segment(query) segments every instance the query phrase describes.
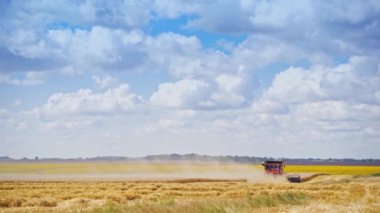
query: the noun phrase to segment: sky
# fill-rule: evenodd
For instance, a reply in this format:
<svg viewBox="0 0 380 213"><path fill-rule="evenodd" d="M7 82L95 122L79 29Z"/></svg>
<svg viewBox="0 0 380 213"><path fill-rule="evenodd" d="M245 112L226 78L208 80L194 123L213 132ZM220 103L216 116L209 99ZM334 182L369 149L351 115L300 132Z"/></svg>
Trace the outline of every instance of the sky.
<svg viewBox="0 0 380 213"><path fill-rule="evenodd" d="M231 155L320 158L380 158L380 0L325 1L321 0L137 0L63 0L59 1L41 0L0 0L0 155L16 158L38 156L44 158L50 157L139 156L152 154L191 153L214 155Z"/></svg>

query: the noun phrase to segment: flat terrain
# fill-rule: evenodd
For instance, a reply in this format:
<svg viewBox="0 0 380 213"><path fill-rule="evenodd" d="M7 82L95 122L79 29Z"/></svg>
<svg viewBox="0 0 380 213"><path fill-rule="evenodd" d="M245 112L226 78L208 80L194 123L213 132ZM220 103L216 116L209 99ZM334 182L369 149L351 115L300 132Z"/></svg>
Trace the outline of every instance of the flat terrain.
<svg viewBox="0 0 380 213"><path fill-rule="evenodd" d="M240 164L226 163L192 163L180 162L176 163L158 162L70 162L36 162L20 163L16 162L14 163L0 163L0 180L30 180L35 181L42 180L46 181L77 180L115 181L128 180L161 180L187 178L204 178L241 179L246 179L250 182L278 182L281 178L265 175L263 173L263 169L261 165ZM372 175L380 172L380 166L322 166L288 165L284 168L286 173L308 174L317 173L324 173L336 175Z"/></svg>
<svg viewBox="0 0 380 213"><path fill-rule="evenodd" d="M173 163L157 162L153 163L143 162L128 163L122 162L87 162L85 163L6 163L0 164L0 180L4 181L8 180L41 181L60 181L64 180L81 181L112 181L157 180L171 180L189 178L228 179L248 179L252 182L271 182L286 179L263 174L263 171L260 165L221 164L217 163Z"/></svg>
<svg viewBox="0 0 380 213"><path fill-rule="evenodd" d="M319 212L323 211L340 212L377 212L380 208L380 167L298 166L286 166L287 172L306 175L314 173L329 173L334 175L327 175L319 176L305 183L289 183L282 177L274 177L270 175L264 175L259 165L214 164L200 163L196 164L164 163L130 163L101 163L36 163L18 164L12 163L0 164L0 212L75 212L79 210L83 212L264 212Z"/></svg>

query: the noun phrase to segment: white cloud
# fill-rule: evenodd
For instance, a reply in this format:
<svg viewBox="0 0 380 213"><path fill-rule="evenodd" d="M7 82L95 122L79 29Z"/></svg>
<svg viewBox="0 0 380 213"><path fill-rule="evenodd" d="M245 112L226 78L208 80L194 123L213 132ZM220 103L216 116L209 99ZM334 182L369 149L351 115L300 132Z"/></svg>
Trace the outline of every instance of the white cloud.
<svg viewBox="0 0 380 213"><path fill-rule="evenodd" d="M238 76L222 74L216 78L216 82L217 82L220 89L225 91L228 92L233 92L240 91L242 86L243 86L243 79L238 77Z"/></svg>
<svg viewBox="0 0 380 213"><path fill-rule="evenodd" d="M178 108L197 107L201 106L203 101L209 96L210 90L210 85L202 81L193 79L184 79L174 83L164 83L159 85L158 91L153 94L150 99L152 104L160 106Z"/></svg>
<svg viewBox="0 0 380 213"><path fill-rule="evenodd" d="M101 69L107 67L107 69L120 70L125 70L132 69L142 62L145 56L137 44L141 38L141 33L133 31L129 33L122 30L114 30L102 27L95 26L89 31L82 30L78 29L74 31L66 30L49 30L49 41L58 45L57 50L62 51L61 58L68 63L73 65L76 69L89 71L87 69Z"/></svg>
<svg viewBox="0 0 380 213"><path fill-rule="evenodd" d="M275 79L273 81L272 85L265 94L267 96L277 101L290 103L305 102L309 101L316 100L322 97L320 89L320 83L324 73L316 72L309 72L301 68L294 68L292 67L276 75Z"/></svg>
<svg viewBox="0 0 380 213"><path fill-rule="evenodd" d="M104 77L101 77L94 75L93 74L92 79L96 82L94 83L102 89L116 86L120 84L120 83L117 78L113 77L109 75L105 75Z"/></svg>
<svg viewBox="0 0 380 213"><path fill-rule="evenodd" d="M215 81L217 85L217 90L211 95L211 99L219 109L220 108L239 107L243 107L252 100L252 95L256 88L258 84L255 79L247 75L242 75L222 74L216 77Z"/></svg>
<svg viewBox="0 0 380 213"><path fill-rule="evenodd" d="M284 104L283 104L280 102L264 100L259 100L261 101L257 101L252 104L252 109L254 113L265 114L286 114L289 112L289 108Z"/></svg>
<svg viewBox="0 0 380 213"><path fill-rule="evenodd" d="M74 114L72 115L91 114L110 114L122 112L127 112L135 109L136 106L143 101L141 97L131 92L129 86L124 84L117 87L108 89L102 93L93 93L93 91L89 89L81 89L76 92L72 93L56 93L52 95L48 98L47 103L38 110L44 114L51 115L67 115Z"/></svg>
<svg viewBox="0 0 380 213"><path fill-rule="evenodd" d="M215 73L214 63L224 56L217 54L206 54L199 39L193 36L189 36L189 37L173 33L164 33L156 37L150 38L146 41L148 54L152 64L152 68L158 67L168 72L174 76L178 77L209 76Z"/></svg>
<svg viewBox="0 0 380 213"><path fill-rule="evenodd" d="M125 40L121 41L123 32L133 32L146 25L152 17L151 13L153 5L152 0L101 1L84 0L80 1L66 0L56 3L36 1L32 0L27 2L9 1L1 1L0 30L0 54L2 53L4 67L11 71L21 71L20 67L27 63L30 69L38 69L45 70L47 65L51 69L55 69L72 66L79 73L91 71L94 67L87 67L83 65L101 65L116 66L112 68L118 70L122 67L130 68L140 62L137 49L129 46ZM21 61L19 66L14 65Z"/></svg>
<svg viewBox="0 0 380 213"><path fill-rule="evenodd" d="M216 92L218 93L213 93L211 96L211 100L213 101L209 101L207 105L204 106L208 106L212 108L221 108L238 107L243 105L244 102L245 104L246 99L244 96L239 94L227 92Z"/></svg>
<svg viewBox="0 0 380 213"><path fill-rule="evenodd" d="M222 74L213 79L198 80L194 79L183 79L173 83L166 83L160 84L158 90L150 98L151 102L155 105L167 107L178 108L201 109L216 109L239 108L244 106L251 101L253 93L257 86L257 84L254 78L247 76L243 76L228 74Z"/></svg>
<svg viewBox="0 0 380 213"><path fill-rule="evenodd" d="M30 150L47 147L47 142L76 155L83 155L80 149L72 148L83 144L94 147L92 154L103 154L113 143L115 153L130 154L156 152L185 152L196 151L218 154L235 154L286 156L330 156L378 157L379 137L380 72L379 19L380 4L376 1L329 2L317 1L239 1L229 0L217 2L197 1L100 1L86 0L80 1L67 0L59 2L39 1L0 1L0 73L0 83L21 86L40 84L49 79L45 75L57 73L71 76L66 78L91 77L100 90L85 89L73 90L71 85L65 88L76 92L54 93L45 102L31 111L23 108L32 105L37 105L40 98L14 97L24 101L17 109L0 110L0 135L9 142L0 144L0 150L23 149L25 154L30 154ZM278 63L290 66L276 75L268 88L262 88L263 94L256 90L258 85L254 74L266 67ZM145 90L145 84L151 88L159 85L146 104L138 94L133 93L128 86L109 74L112 70L121 79L128 79L132 85L139 84L139 91ZM165 24L174 22L173 33L149 24ZM227 51L223 53L214 49L213 38ZM347 63L336 65L338 58L350 58ZM57 88L46 83L47 91L52 91ZM158 73L159 80L150 78L153 72ZM133 77L140 74L138 83ZM296 66L305 61L303 68ZM168 17L181 19L162 20ZM58 75L51 79L61 80ZM46 150L50 156L53 150ZM20 113L16 110L27 110ZM184 26L176 26L184 22Z"/></svg>
<svg viewBox="0 0 380 213"><path fill-rule="evenodd" d="M249 70L258 66L272 63L277 60L291 62L306 58L313 61L321 61L328 60L332 54L346 55L351 54L365 54L378 55L379 44L378 39L379 32L377 20L380 6L376 1L342 3L338 1L327 3L316 1L291 1L291 3L283 1L235 1L231 0L219 2L189 1L174 1L166 2L146 0L142 1L118 1L114 2L84 1L67 1L57 4L31 1L27 3L13 2L2 3L7 9L2 15L0 37L1 45L10 57L19 56L37 67L43 64L58 67L71 67L79 73L100 69L129 70L140 66L144 70L150 70L158 65L157 69L168 71L178 77L193 77L193 75L211 75L216 72L228 73L242 64ZM164 33L156 38L149 39L137 29L143 29L152 19L175 18L184 15L190 15L188 26L200 28L206 31L216 31L225 34L248 34L248 40L235 49L232 57L203 49L200 41L195 37L178 35L174 33ZM137 39L138 43L130 43L132 33ZM35 59L46 59L46 61L39 61ZM229 13L228 17L220 14ZM222 62L226 66L219 66Z"/></svg>
<svg viewBox="0 0 380 213"><path fill-rule="evenodd" d="M380 73L378 70L379 62L375 61L370 58L360 57L352 57L348 63L333 67L315 66L308 70L300 68L296 68L292 67L276 75L271 87L264 93L264 98L289 104L315 101L330 100L337 100L378 104L380 103L377 95L380 88ZM365 66L361 66L365 60Z"/></svg>
<svg viewBox="0 0 380 213"><path fill-rule="evenodd" d="M98 121L101 119L95 119L91 117L87 116L81 116L69 117L65 116L67 117L56 117L53 119L41 122L38 127L39 130L43 132L51 131L53 132L58 130L68 131L66 130L72 131L76 129L89 127L89 126L93 125Z"/></svg>
<svg viewBox="0 0 380 213"><path fill-rule="evenodd" d="M356 103L349 103L342 101L324 101L320 102L304 103L294 107L294 117L299 116L306 120L313 121L349 121L353 122L362 120L364 119L368 121L375 121L379 119L380 115L380 106L376 105L360 104Z"/></svg>
<svg viewBox="0 0 380 213"><path fill-rule="evenodd" d="M115 70L118 71L131 70L143 63L146 58L141 42L144 38L144 34L139 31L129 31L107 28L99 26L94 26L87 30L78 28L72 29L50 29L46 30L46 34L40 35L34 35L35 32L27 32L19 30L18 35L11 36L4 41L4 45L10 50L5 55L11 59L18 57L22 58L16 60L27 60L31 67L43 70L48 69L53 70L57 70L63 67L71 69L60 73L84 73L98 70L103 71ZM43 66L40 64L47 64Z"/></svg>
<svg viewBox="0 0 380 213"><path fill-rule="evenodd" d="M194 13L198 15L197 19L192 19L188 24L189 27L199 28L204 30L227 34L246 33L250 33L255 36L267 38L269 41L274 39L280 41L280 43L286 43L297 46L301 50L316 52L343 54L362 54L364 51L379 55L378 49L379 45L378 38L379 34L378 21L380 8L380 4L376 1L354 1L349 3L337 1L327 3L322 1L280 1L234 1L232 0L215 3L207 2L198 2L199 7ZM228 17L222 16L228 12ZM256 41L253 45L258 44Z"/></svg>
<svg viewBox="0 0 380 213"><path fill-rule="evenodd" d="M304 151L309 147L319 147L323 149L331 148L332 153L339 153L342 149L355 155L355 150L348 150L341 146L364 147L375 147L377 138L379 134L380 103L377 95L380 90L380 83L378 67L379 62L369 57L355 57L350 58L348 63L330 67L322 66L314 66L309 69L297 68L292 67L277 74L271 86L266 90L258 101L253 102L251 111L238 116L234 125L241 130L247 130L251 128L257 128L257 134L267 135L268 139L277 146L285 145L290 146L304 146ZM284 150L289 149L284 146ZM276 135L274 137L268 134Z"/></svg>

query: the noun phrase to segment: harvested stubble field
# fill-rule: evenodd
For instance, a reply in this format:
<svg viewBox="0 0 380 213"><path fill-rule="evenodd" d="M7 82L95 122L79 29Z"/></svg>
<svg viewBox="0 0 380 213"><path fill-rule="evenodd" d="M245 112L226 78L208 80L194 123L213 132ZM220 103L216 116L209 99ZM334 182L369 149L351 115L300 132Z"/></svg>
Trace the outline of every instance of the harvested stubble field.
<svg viewBox="0 0 380 213"><path fill-rule="evenodd" d="M308 182L299 184L287 183L282 179L267 181L255 181L259 179L234 179L196 178L184 177L180 179L160 180L117 180L107 179L95 181L88 180L84 181L80 180L71 181L57 180L4 180L0 181L0 212L7 212L158 212L306 212L319 212L323 211L342 212L377 212L380 208L380 186L379 167L369 167L366 174L356 175L330 175L320 176ZM226 174L243 170L242 174L248 175L239 165L214 165L201 164L192 166L199 169L199 175L203 175L207 167L211 168L211 172L222 174L220 170L227 170ZM175 171L162 169L171 166L167 164L152 165L144 165L145 170L150 167L162 172L175 173ZM243 165L243 168L250 168L253 176L261 173L251 166ZM311 173L310 168L303 170L299 167L297 173ZM0 164L0 174L6 175L5 169ZM325 172L322 167L315 167L316 172ZM362 172L363 168L356 167L351 169L353 174L355 169ZM136 170L143 165L131 165ZM95 169L93 174L101 175L99 170ZM179 165L174 164L171 168L183 168ZM262 178L273 178L269 176L261 175ZM121 175L129 172L123 169L124 173L119 171ZM18 174L24 174L20 169ZM29 170L28 174L36 171ZM112 169L112 173L118 172ZM188 173L189 164L186 169Z"/></svg>

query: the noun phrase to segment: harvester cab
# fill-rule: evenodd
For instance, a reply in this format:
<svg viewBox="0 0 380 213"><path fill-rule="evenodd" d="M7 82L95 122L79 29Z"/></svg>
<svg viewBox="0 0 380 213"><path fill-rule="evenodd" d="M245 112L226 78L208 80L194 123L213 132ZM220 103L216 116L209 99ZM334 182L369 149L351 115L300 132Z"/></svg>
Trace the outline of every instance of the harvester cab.
<svg viewBox="0 0 380 213"><path fill-rule="evenodd" d="M260 165L263 165L266 173L269 174L278 175L282 175L283 173L283 169L285 166L283 162L284 161L265 161Z"/></svg>

